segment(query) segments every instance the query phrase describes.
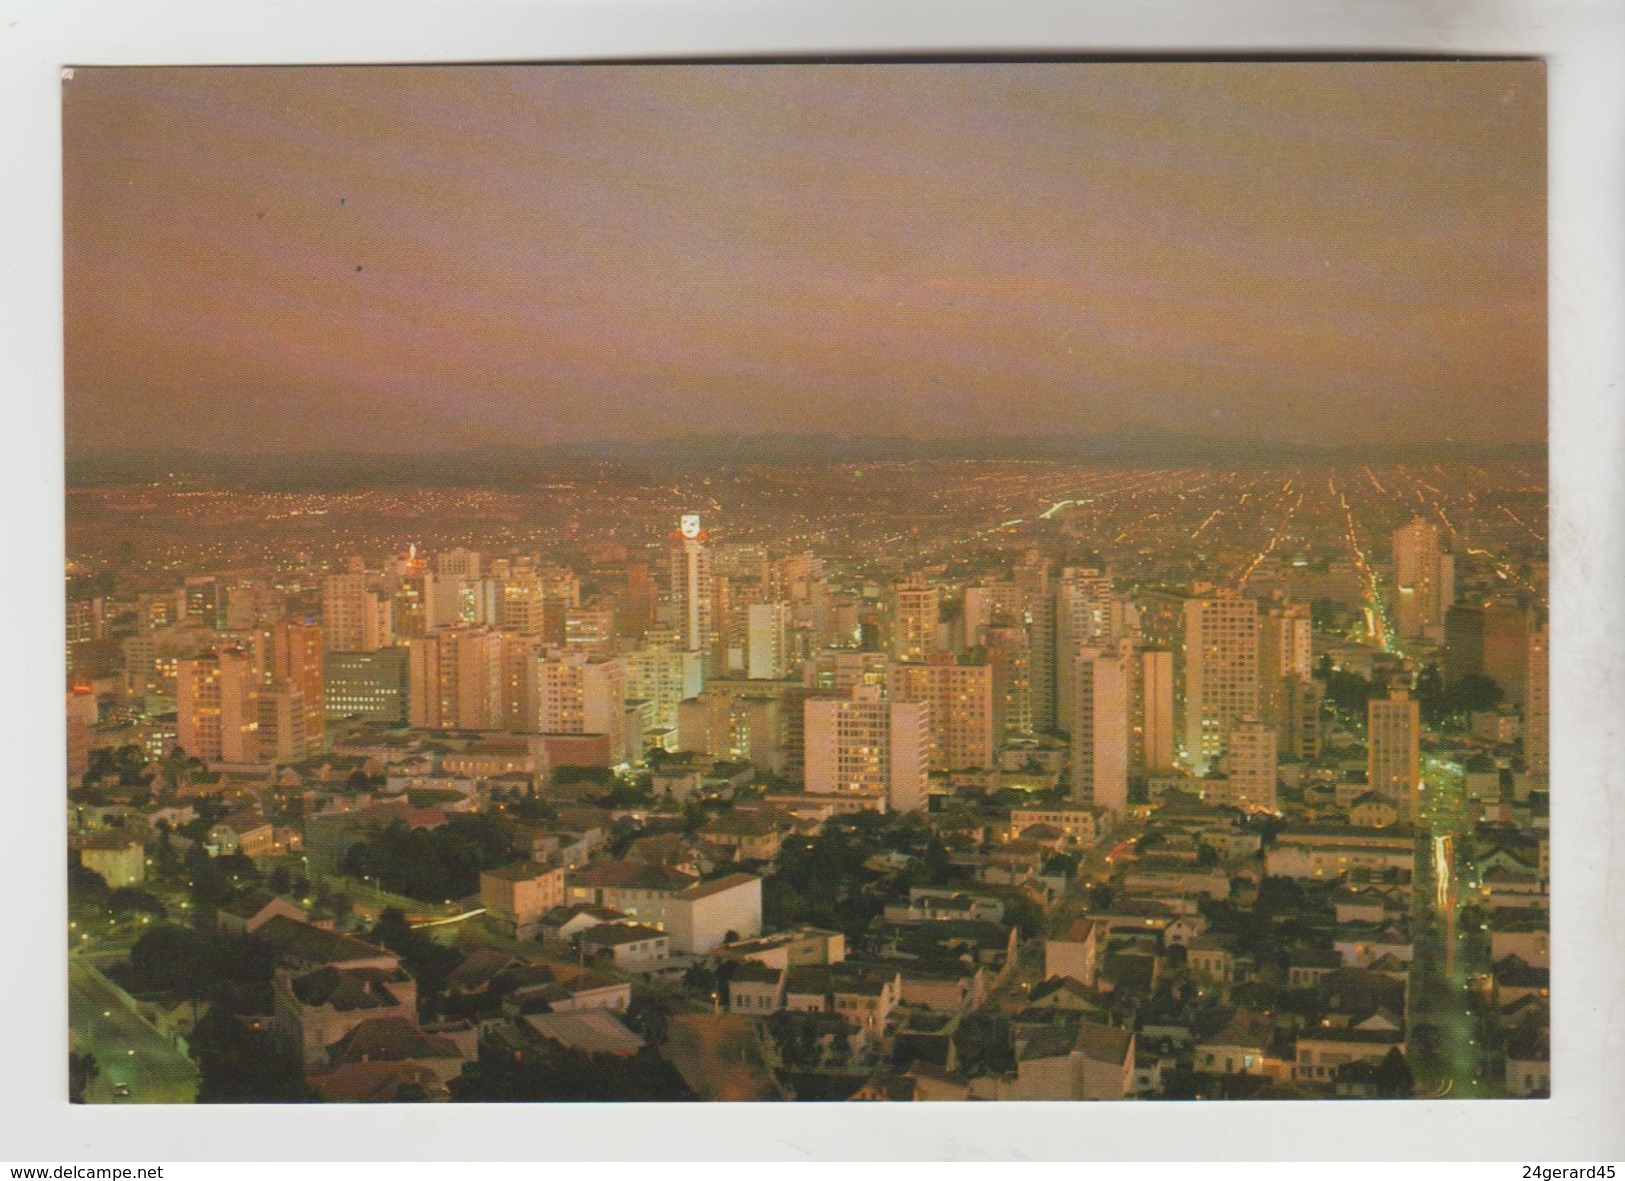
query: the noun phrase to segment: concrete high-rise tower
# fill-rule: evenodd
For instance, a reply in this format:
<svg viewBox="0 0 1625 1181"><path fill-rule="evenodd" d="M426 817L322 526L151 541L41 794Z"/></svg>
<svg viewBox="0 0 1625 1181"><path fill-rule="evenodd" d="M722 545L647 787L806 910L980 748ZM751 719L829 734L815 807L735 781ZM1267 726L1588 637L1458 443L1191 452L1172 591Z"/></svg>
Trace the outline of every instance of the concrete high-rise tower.
<svg viewBox="0 0 1625 1181"><path fill-rule="evenodd" d="M670 591L679 637L679 645L684 651L699 652L708 677L715 672L712 663L715 638L714 585L708 545L708 534L703 528L698 514L682 514L677 531L669 536Z"/></svg>
<svg viewBox="0 0 1625 1181"><path fill-rule="evenodd" d="M1226 749L1229 738L1243 718L1257 715L1259 690L1258 645L1258 614L1256 601L1239 597L1186 599L1184 606L1184 755L1188 764L1200 774L1215 765Z"/></svg>
<svg viewBox="0 0 1625 1181"><path fill-rule="evenodd" d="M1393 540L1394 569L1397 596L1396 623L1401 638L1442 642L1444 635L1444 617L1454 598L1454 568L1452 556L1441 552L1439 527L1421 518L1417 518L1394 533Z"/></svg>
<svg viewBox="0 0 1625 1181"><path fill-rule="evenodd" d="M1402 819L1410 820L1415 814L1420 772L1420 730L1419 703L1403 688L1395 688L1387 699L1373 698L1368 702L1368 787L1394 804Z"/></svg>
<svg viewBox="0 0 1625 1181"><path fill-rule="evenodd" d="M1072 662L1071 715L1069 726L1071 742L1071 794L1074 801L1105 807L1120 815L1126 809L1130 752L1130 689L1124 655L1117 649L1081 651Z"/></svg>
<svg viewBox="0 0 1625 1181"><path fill-rule="evenodd" d="M929 707L925 702L890 702L883 699L879 686L855 685L850 699L810 699L805 702L805 783L808 793L855 795L882 802L892 812L912 811L922 806L927 796L930 740Z"/></svg>

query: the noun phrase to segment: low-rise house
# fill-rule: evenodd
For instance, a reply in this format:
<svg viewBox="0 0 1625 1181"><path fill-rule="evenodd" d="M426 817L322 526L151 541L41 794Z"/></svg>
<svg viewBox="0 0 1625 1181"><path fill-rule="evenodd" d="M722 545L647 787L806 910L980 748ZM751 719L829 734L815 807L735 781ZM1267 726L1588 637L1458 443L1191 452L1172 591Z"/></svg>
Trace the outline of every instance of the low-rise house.
<svg viewBox="0 0 1625 1181"><path fill-rule="evenodd" d="M1187 944L1187 968L1193 974L1217 983L1235 983L1238 959L1235 950L1235 938L1228 935L1204 935L1192 940Z"/></svg>
<svg viewBox="0 0 1625 1181"><path fill-rule="evenodd" d="M269 947L277 964L286 969L297 971L327 967L343 970L364 969L392 972L400 968L399 956L389 949L368 943L353 936L276 913L261 924L255 932L256 939Z"/></svg>
<svg viewBox="0 0 1625 1181"><path fill-rule="evenodd" d="M1515 954L1510 954L1494 962L1491 975L1494 1001L1498 1006L1506 1006L1526 997L1545 999L1549 997L1550 972L1548 967L1531 965Z"/></svg>
<svg viewBox="0 0 1625 1181"><path fill-rule="evenodd" d="M1508 912L1504 911L1491 917L1490 952L1492 961L1497 961L1509 956L1516 956L1526 964L1538 967L1549 967L1549 923L1544 913L1535 911Z"/></svg>
<svg viewBox="0 0 1625 1181"><path fill-rule="evenodd" d="M1102 807L1085 806L1062 808L1019 808L1010 810L1008 833L1017 836L1033 825L1045 825L1057 829L1060 845L1066 847L1094 845L1110 830L1110 811Z"/></svg>
<svg viewBox="0 0 1625 1181"><path fill-rule="evenodd" d="M77 851L81 864L87 869L99 874L111 889L138 884L145 880L146 857L144 847L138 839L115 832L101 832L73 838L69 846Z"/></svg>
<svg viewBox="0 0 1625 1181"><path fill-rule="evenodd" d="M1199 1072L1217 1074L1250 1074L1263 1076L1269 1073L1266 1064L1273 1031L1267 1019L1258 1014L1239 1009L1225 1027L1196 1046L1193 1068Z"/></svg>
<svg viewBox="0 0 1625 1181"><path fill-rule="evenodd" d="M1028 1000L1028 1010L1051 1009L1100 1016L1110 1011L1110 1004L1108 995L1070 976L1050 977L1034 988Z"/></svg>
<svg viewBox="0 0 1625 1181"><path fill-rule="evenodd" d="M964 1014L978 1007L987 998L990 982L989 973L983 965L954 961L926 963L900 960L895 968L900 983L899 1000L905 1004L919 1006L939 1013Z"/></svg>
<svg viewBox="0 0 1625 1181"><path fill-rule="evenodd" d="M888 903L884 911L885 921L899 923L934 921L942 919L970 919L1000 923L1004 919L1005 903L997 897L917 888L911 889L907 903Z"/></svg>
<svg viewBox="0 0 1625 1181"><path fill-rule="evenodd" d="M1396 927L1382 924L1347 923L1339 925L1334 936L1333 948L1341 956L1344 967L1370 967L1379 959L1390 956L1406 965L1413 959L1414 947L1411 938Z"/></svg>
<svg viewBox="0 0 1625 1181"><path fill-rule="evenodd" d="M1534 869L1514 868L1504 865L1494 865L1481 873L1479 890L1483 906L1493 910L1535 908L1545 909L1548 905L1547 884Z"/></svg>
<svg viewBox="0 0 1625 1181"><path fill-rule="evenodd" d="M446 1097L444 1086L435 1070L415 1062L371 1062L346 1063L319 1074L307 1075L305 1081L322 1101L328 1103L401 1102L442 1099Z"/></svg>
<svg viewBox="0 0 1625 1181"><path fill-rule="evenodd" d="M999 1091L998 1098L1033 1100L1122 1100L1134 1091L1135 1035L1130 1031L1085 1020L1072 1027L1065 1025L1030 1031L1017 1045L1017 1077Z"/></svg>
<svg viewBox="0 0 1625 1181"><path fill-rule="evenodd" d="M255 859L274 855L277 843L274 825L257 811L243 810L231 814L211 826L204 843L211 855L218 856L240 855Z"/></svg>
<svg viewBox="0 0 1625 1181"><path fill-rule="evenodd" d="M801 966L789 969L785 979L784 1008L796 1012L837 1013L875 1037L884 1030L886 1020L899 1001L902 982L896 972L883 969L868 971L860 969L847 962L833 967Z"/></svg>
<svg viewBox="0 0 1625 1181"><path fill-rule="evenodd" d="M461 1073L463 1064L476 1056L465 1051L467 1047L450 1037L430 1033L420 1029L414 1021L398 1015L369 1018L357 1024L327 1050L332 1067L365 1062L413 1062L431 1071L442 1086Z"/></svg>
<svg viewBox="0 0 1625 1181"><path fill-rule="evenodd" d="M620 911L640 922L662 927L667 925L666 907L670 899L697 883L694 876L661 866L646 865L624 860L605 860L583 866L567 874L565 903L569 905L592 904Z"/></svg>
<svg viewBox="0 0 1625 1181"><path fill-rule="evenodd" d="M363 1022L382 1017L396 1017L416 1025L416 983L400 968L357 967L351 968L325 967L301 974L287 971L277 971L273 981L273 1008L276 1031L288 1047L300 1054L308 1070L320 1068L329 1063L328 1050Z"/></svg>
<svg viewBox="0 0 1625 1181"><path fill-rule="evenodd" d="M592 904L578 904L554 907L541 917L537 925L536 938L545 943L572 943L576 936L591 928L604 923L633 921L630 917L619 911Z"/></svg>
<svg viewBox="0 0 1625 1181"><path fill-rule="evenodd" d="M786 817L766 811L737 809L718 816L703 826L699 833L706 841L730 850L735 861L767 861L776 857L781 846L783 835L789 826Z"/></svg>
<svg viewBox="0 0 1625 1181"><path fill-rule="evenodd" d="M1265 854L1265 871L1267 875L1307 879L1334 880L1355 869L1411 871L1414 866L1415 850L1414 834L1408 826L1396 825L1382 830L1343 826L1325 825L1321 826L1292 826L1282 831Z"/></svg>
<svg viewBox="0 0 1625 1181"><path fill-rule="evenodd" d="M590 928L576 937L577 944L586 957L606 956L618 968L630 972L646 972L663 965L670 958L671 942L668 933L642 924L605 923Z"/></svg>
<svg viewBox="0 0 1625 1181"><path fill-rule="evenodd" d="M1099 939L1103 927L1089 918L1074 920L1062 935L1044 941L1044 973L1046 980L1065 977L1092 988L1096 980Z"/></svg>
<svg viewBox="0 0 1625 1181"><path fill-rule="evenodd" d="M1229 897L1231 890L1230 876L1220 867L1205 867L1176 858L1146 857L1133 864L1123 875L1123 888L1128 894L1154 896L1176 895L1183 896L1202 896L1221 901Z"/></svg>
<svg viewBox="0 0 1625 1181"><path fill-rule="evenodd" d="M1514 1097L1546 1097L1550 1095L1550 1050L1549 1037L1544 1030L1520 1030L1508 1038L1506 1045L1505 1085L1508 1095Z"/></svg>
<svg viewBox="0 0 1625 1181"><path fill-rule="evenodd" d="M309 914L304 908L286 899L264 890L252 889L216 907L214 921L216 930L222 934L242 937L256 933L264 924L279 916L302 923L309 921Z"/></svg>
<svg viewBox="0 0 1625 1181"><path fill-rule="evenodd" d="M754 962L782 970L797 966L827 966L844 961L846 956L845 937L842 933L802 925L790 930L725 944L714 950L719 958Z"/></svg>
<svg viewBox="0 0 1625 1181"><path fill-rule="evenodd" d="M542 919L551 910L564 904L565 871L562 867L527 861L496 869L483 871L480 876L480 899L488 918L507 933L521 939L531 939L539 936Z"/></svg>
<svg viewBox="0 0 1625 1181"><path fill-rule="evenodd" d="M721 944L758 935L762 928L762 880L753 874L735 873L713 881L696 884L669 896L664 903L665 925L670 932L672 948L682 953L701 955L709 953Z"/></svg>
<svg viewBox="0 0 1625 1181"><path fill-rule="evenodd" d="M1405 1040L1402 1031L1384 1029L1332 1028L1322 1026L1301 1031L1297 1039L1293 1078L1296 1083L1334 1087L1338 1070L1348 1063L1358 1061L1377 1066L1393 1048L1405 1053Z"/></svg>
<svg viewBox="0 0 1625 1181"><path fill-rule="evenodd" d="M1343 958L1337 951L1329 949L1299 948L1292 952L1289 959L1287 984L1290 989L1302 989L1316 987L1330 974L1343 966Z"/></svg>
<svg viewBox="0 0 1625 1181"><path fill-rule="evenodd" d="M545 1003L550 1012L578 1012L592 1010L604 1010L612 1012L625 1012L631 1004L631 984L627 981L614 979L601 973L587 970L565 979L555 980L536 987L523 989L516 994L523 1008L523 1002L534 998Z"/></svg>
<svg viewBox="0 0 1625 1181"><path fill-rule="evenodd" d="M525 1026L540 1037L576 1051L589 1054L606 1053L624 1057L635 1054L645 1042L608 1011L598 1009L578 1012L559 1012L529 1015L523 1019Z"/></svg>
<svg viewBox="0 0 1625 1181"><path fill-rule="evenodd" d="M783 969L770 967L754 961L746 960L737 964L728 982L728 1007L731 1012L748 1016L764 1016L783 1008L787 972Z"/></svg>

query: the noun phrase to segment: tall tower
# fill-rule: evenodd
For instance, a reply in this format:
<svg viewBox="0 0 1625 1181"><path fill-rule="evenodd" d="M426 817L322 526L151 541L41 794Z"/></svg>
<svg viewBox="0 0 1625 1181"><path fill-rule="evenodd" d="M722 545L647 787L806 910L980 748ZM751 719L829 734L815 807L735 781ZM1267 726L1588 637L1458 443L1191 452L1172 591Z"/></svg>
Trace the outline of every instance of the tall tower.
<svg viewBox="0 0 1625 1181"><path fill-rule="evenodd" d="M922 702L929 706L930 746L930 769L942 771L992 767L994 751L992 673L989 665L958 665L949 656L926 664L890 664L887 679L889 699L895 702Z"/></svg>
<svg viewBox="0 0 1625 1181"><path fill-rule="evenodd" d="M1402 688L1394 688L1386 700L1374 698L1368 702L1368 787L1394 804L1402 819L1409 820L1414 816L1420 771L1419 741L1420 737L1419 704Z"/></svg>
<svg viewBox="0 0 1625 1181"><path fill-rule="evenodd" d="M1013 579L1020 589L1029 643L1029 665L1032 729L1039 732L1053 730L1057 723L1055 694L1057 674L1055 625L1056 605L1049 562L1034 550L1013 573Z"/></svg>
<svg viewBox="0 0 1625 1181"><path fill-rule="evenodd" d="M370 588L367 575L361 571L324 577L322 587L322 632L327 650L354 652L374 651L393 643L393 600L381 596Z"/></svg>
<svg viewBox="0 0 1625 1181"><path fill-rule="evenodd" d="M189 755L211 762L254 763L258 761L258 689L252 658L242 649L230 648L177 662L177 743Z"/></svg>
<svg viewBox="0 0 1625 1181"><path fill-rule="evenodd" d="M1145 649L1133 653L1133 666L1138 672L1135 688L1134 730L1135 744L1131 749L1131 763L1136 770L1151 773L1171 772L1175 767L1174 684L1173 652L1159 649Z"/></svg>
<svg viewBox="0 0 1625 1181"><path fill-rule="evenodd" d="M1246 811L1259 810L1274 811L1276 804L1277 744L1275 731L1257 719L1247 718L1241 721L1232 734L1224 761L1226 803Z"/></svg>
<svg viewBox="0 0 1625 1181"><path fill-rule="evenodd" d="M669 536L670 588L679 635L679 645L684 651L699 652L708 677L713 674L712 658L715 633L714 604L714 586L708 544L708 533L702 528L700 515L691 513L681 515L678 530Z"/></svg>
<svg viewBox="0 0 1625 1181"><path fill-rule="evenodd" d="M1185 601L1184 670L1184 757L1199 774L1216 764L1240 721L1258 711L1258 615L1256 601L1240 597L1193 598Z"/></svg>
<svg viewBox="0 0 1625 1181"><path fill-rule="evenodd" d="M1542 622L1531 628L1529 638L1525 706L1524 745L1526 769L1531 775L1544 776L1549 774L1550 760L1549 673L1549 625Z"/></svg>
<svg viewBox="0 0 1625 1181"><path fill-rule="evenodd" d="M1393 539L1394 570L1397 593L1396 622L1400 636L1405 639L1425 639L1437 642L1443 639L1444 615L1454 595L1453 580L1453 560L1447 562L1441 553L1439 531L1436 525L1419 517L1395 532Z"/></svg>
<svg viewBox="0 0 1625 1181"><path fill-rule="evenodd" d="M1106 648L1115 638L1115 601L1110 580L1095 569L1067 567L1063 570L1056 588L1054 617L1056 667L1067 675L1057 675L1055 693L1056 727L1063 730L1071 723L1072 711L1071 692L1075 680L1069 675L1074 663L1081 652Z"/></svg>
<svg viewBox="0 0 1625 1181"><path fill-rule="evenodd" d="M747 610L747 674L750 679L778 680L789 675L791 605L783 602L751 603Z"/></svg>
<svg viewBox="0 0 1625 1181"><path fill-rule="evenodd" d="M884 701L879 686L854 686L852 699L810 699L805 702L805 786L809 793L854 795L882 801L887 809L899 812L915 810L924 804L927 795L930 737L929 706L922 702L909 703Z"/></svg>
<svg viewBox="0 0 1625 1181"><path fill-rule="evenodd" d="M928 585L917 575L893 588L893 613L890 648L892 659L902 663L923 663L936 648L936 637L939 612L939 596L937 588Z"/></svg>
<svg viewBox="0 0 1625 1181"><path fill-rule="evenodd" d="M1071 796L1077 802L1096 804L1121 815L1127 804L1130 732L1130 694L1123 653L1115 650L1088 650L1078 654L1072 663L1071 716L1069 727L1071 742Z"/></svg>

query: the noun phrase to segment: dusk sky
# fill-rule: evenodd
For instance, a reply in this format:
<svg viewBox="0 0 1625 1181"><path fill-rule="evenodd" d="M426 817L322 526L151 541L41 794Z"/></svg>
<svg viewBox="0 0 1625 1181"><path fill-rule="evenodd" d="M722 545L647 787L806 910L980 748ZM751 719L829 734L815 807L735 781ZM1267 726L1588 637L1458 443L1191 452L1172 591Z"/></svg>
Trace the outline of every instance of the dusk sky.
<svg viewBox="0 0 1625 1181"><path fill-rule="evenodd" d="M1545 98L1540 64L989 64L78 70L64 85L67 451L74 455L130 449L424 451L738 431L945 436L1087 432L1139 425L1289 442L1540 441L1546 418Z"/></svg>

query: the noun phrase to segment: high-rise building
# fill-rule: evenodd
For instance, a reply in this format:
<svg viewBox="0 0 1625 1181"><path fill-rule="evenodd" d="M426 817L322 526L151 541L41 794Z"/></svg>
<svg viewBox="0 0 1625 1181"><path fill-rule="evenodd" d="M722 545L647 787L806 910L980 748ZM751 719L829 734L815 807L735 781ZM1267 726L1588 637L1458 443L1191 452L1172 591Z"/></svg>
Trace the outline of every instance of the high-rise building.
<svg viewBox="0 0 1625 1181"><path fill-rule="evenodd" d="M607 659L613 655L614 641L614 612L611 608L577 606L564 611L564 646L567 650L582 652L591 659Z"/></svg>
<svg viewBox="0 0 1625 1181"><path fill-rule="evenodd" d="M1239 597L1190 598L1184 603L1184 757L1194 770L1202 774L1223 756L1229 737L1243 718L1258 714L1258 614L1256 601Z"/></svg>
<svg viewBox="0 0 1625 1181"><path fill-rule="evenodd" d="M1395 532L1393 539L1394 570L1397 595L1396 624L1400 636L1405 639L1422 639L1440 643L1444 636L1445 614L1454 597L1453 558L1441 552L1439 528L1434 524L1419 517Z"/></svg>
<svg viewBox="0 0 1625 1181"><path fill-rule="evenodd" d="M787 602L752 603L748 609L747 674L750 679L778 680L788 676L791 670L790 649L791 608Z"/></svg>
<svg viewBox="0 0 1625 1181"><path fill-rule="evenodd" d="M634 643L641 640L646 630L654 623L658 598L656 589L648 564L644 562L628 563L626 570L626 588L621 602L622 618L619 630Z"/></svg>
<svg viewBox="0 0 1625 1181"><path fill-rule="evenodd" d="M1549 626L1543 622L1531 627L1529 636L1525 702L1524 749L1526 768L1530 775L1547 776L1550 768L1549 653Z"/></svg>
<svg viewBox="0 0 1625 1181"><path fill-rule="evenodd" d="M918 575L893 587L890 654L893 660L902 663L922 663L938 649L937 632L940 611L938 589L925 583Z"/></svg>
<svg viewBox="0 0 1625 1181"><path fill-rule="evenodd" d="M329 651L373 651L393 643L392 601L380 595L369 586L369 577L364 573L353 572L325 577L322 584L322 635Z"/></svg>
<svg viewBox="0 0 1625 1181"><path fill-rule="evenodd" d="M1132 714L1131 769L1137 773L1166 773L1175 769L1175 751L1174 702L1175 696L1173 652L1162 649L1137 649L1132 652L1130 670L1139 673L1133 678L1134 706Z"/></svg>
<svg viewBox="0 0 1625 1181"><path fill-rule="evenodd" d="M250 764L259 762L257 678L249 652L239 648L225 648L178 662L176 674L177 744L189 755L210 762Z"/></svg>
<svg viewBox="0 0 1625 1181"><path fill-rule="evenodd" d="M1303 679L1291 679L1286 682L1286 700L1285 729L1277 731L1280 747L1296 760L1308 762L1319 758L1321 751L1321 715L1325 689L1321 682L1313 678Z"/></svg>
<svg viewBox="0 0 1625 1181"><path fill-rule="evenodd" d="M439 630L422 639L414 639L408 644L409 722L415 728L455 730L500 730L504 725L503 635L489 628L466 626Z"/></svg>
<svg viewBox="0 0 1625 1181"><path fill-rule="evenodd" d="M1057 671L1055 633L1055 605L1050 563L1035 552L1030 552L1013 572L1013 580L1021 589L1029 642L1032 730L1040 732L1054 731L1057 722L1055 696Z"/></svg>
<svg viewBox="0 0 1625 1181"><path fill-rule="evenodd" d="M1222 802L1245 811L1263 810L1273 812L1276 807L1277 755L1277 737L1275 731L1257 718L1244 718L1231 734L1223 760Z"/></svg>
<svg viewBox="0 0 1625 1181"><path fill-rule="evenodd" d="M1394 688L1387 699L1373 698L1368 703L1368 788L1393 803L1402 819L1409 820L1415 813L1420 772L1420 722L1418 702L1403 688Z"/></svg>
<svg viewBox="0 0 1625 1181"><path fill-rule="evenodd" d="M1130 690L1123 652L1116 647L1081 651L1072 662L1072 687L1068 694L1073 713L1068 726L1071 743L1071 796L1075 802L1093 804L1122 814L1127 804L1130 745Z"/></svg>
<svg viewBox="0 0 1625 1181"><path fill-rule="evenodd" d="M1024 624L987 626L981 629L980 638L991 671L993 710L993 741L997 747L1017 736L1032 734L1032 712L1031 655L1027 629Z"/></svg>
<svg viewBox="0 0 1625 1181"><path fill-rule="evenodd" d="M603 734L609 736L611 750L620 761L631 762L641 753L641 749L629 749L626 728L626 681L624 665L618 660L592 660L583 653L552 649L540 654L535 661L536 679L533 694L535 720L527 729L543 734Z"/></svg>
<svg viewBox="0 0 1625 1181"><path fill-rule="evenodd" d="M1096 569L1068 567L1062 570L1055 594L1055 656L1057 669L1070 671L1080 652L1101 650L1112 645L1116 638L1115 624L1120 621L1110 580ZM1058 675L1055 692L1056 728L1066 731L1073 713L1071 694L1076 679L1069 675Z"/></svg>
<svg viewBox="0 0 1625 1181"><path fill-rule="evenodd" d="M626 692L628 700L647 700L653 702L653 725L658 729L670 730L678 726L678 703L700 693L704 685L700 654L667 647L646 646L629 653L625 658L626 674Z"/></svg>
<svg viewBox="0 0 1625 1181"><path fill-rule="evenodd" d="M707 531L703 529L699 514L682 514L677 531L669 536L670 593L681 646L684 650L700 653L706 676L714 674L715 615L714 610L715 579L711 571Z"/></svg>
<svg viewBox="0 0 1625 1181"><path fill-rule="evenodd" d="M926 664L893 663L888 668L887 695L892 702L923 702L929 707L929 769L943 771L992 767L994 759L992 677L989 665L959 665L944 653Z"/></svg>
<svg viewBox="0 0 1625 1181"><path fill-rule="evenodd" d="M404 647L389 647L370 652L327 652L324 659L325 718L333 720L355 717L364 720L404 725L408 719L408 649Z"/></svg>
<svg viewBox="0 0 1625 1181"><path fill-rule="evenodd" d="M991 627L1002 627L1025 624L1025 595L1020 585L1013 581L998 581L973 584L965 587L963 593L963 622L965 634L964 644L977 647L985 642L985 630Z"/></svg>
<svg viewBox="0 0 1625 1181"><path fill-rule="evenodd" d="M276 698L275 706L263 705L259 720L265 761L293 761L315 756L322 752L326 718L323 635L320 628L310 623L283 621L255 629L248 638L259 693L266 699ZM297 710L298 718L284 717L288 710Z"/></svg>
<svg viewBox="0 0 1625 1181"><path fill-rule="evenodd" d="M913 811L923 805L928 793L930 733L929 708L924 702L886 702L877 686L857 686L851 699L809 699L805 704L805 783L808 793L854 795L882 802L884 807L897 812Z"/></svg>

